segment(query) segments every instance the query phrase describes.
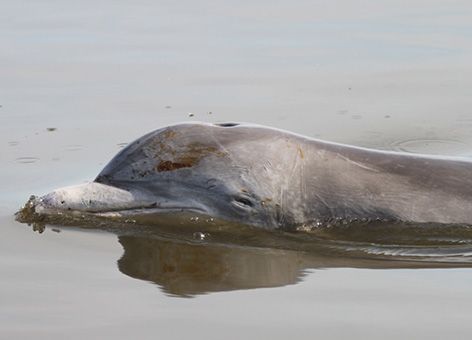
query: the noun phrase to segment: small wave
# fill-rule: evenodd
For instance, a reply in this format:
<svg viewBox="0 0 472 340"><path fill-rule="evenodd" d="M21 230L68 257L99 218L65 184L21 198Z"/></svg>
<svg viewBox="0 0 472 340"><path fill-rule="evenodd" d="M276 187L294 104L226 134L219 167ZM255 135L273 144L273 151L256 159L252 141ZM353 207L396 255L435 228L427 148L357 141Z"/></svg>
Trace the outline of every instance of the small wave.
<svg viewBox="0 0 472 340"><path fill-rule="evenodd" d="M451 263L472 263L472 246L462 247L464 246L447 246L429 247L413 246L391 245L382 245L376 244L366 245L350 243L352 244L342 246L338 245L337 249L349 253L364 254L373 257L386 260L408 260L434 262Z"/></svg>
<svg viewBox="0 0 472 340"><path fill-rule="evenodd" d="M39 158L35 157L20 157L16 158L16 160L17 163L28 164L35 163L40 160Z"/></svg>
<svg viewBox="0 0 472 340"><path fill-rule="evenodd" d="M459 140L450 139L422 138L414 138L408 139L395 141L390 144L390 148L394 151L406 152L411 153L425 153L441 155L450 154L459 154L469 149L467 144Z"/></svg>

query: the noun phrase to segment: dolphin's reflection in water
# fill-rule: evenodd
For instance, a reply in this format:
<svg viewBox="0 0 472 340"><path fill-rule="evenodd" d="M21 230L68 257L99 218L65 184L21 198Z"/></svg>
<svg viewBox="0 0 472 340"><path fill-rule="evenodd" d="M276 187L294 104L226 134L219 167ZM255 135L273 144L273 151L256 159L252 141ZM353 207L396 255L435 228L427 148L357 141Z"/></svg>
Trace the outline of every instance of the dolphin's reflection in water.
<svg viewBox="0 0 472 340"><path fill-rule="evenodd" d="M124 255L118 262L118 266L121 272L135 278L155 282L168 294L182 296L189 296L211 292L268 287L283 286L299 282L303 274L305 263L303 255L295 252L279 250L222 246L203 244L193 244L145 237L131 236L120 236L119 241L124 248Z"/></svg>
<svg viewBox="0 0 472 340"><path fill-rule="evenodd" d="M58 226L80 225L84 228L104 229L117 235L124 252L118 263L119 271L131 277L156 283L168 295L186 297L213 292L283 286L300 282L309 270L335 268L394 269L472 267L472 227L457 225L426 225L377 223L340 225L297 232L271 231L209 219L203 216L181 214L160 215L151 221L142 220L140 224L94 220L85 215L71 219L30 221L34 230L41 232L45 229L45 224Z"/></svg>
<svg viewBox="0 0 472 340"><path fill-rule="evenodd" d="M212 234L215 240L204 242L193 241L189 238L171 238L153 233L120 235L118 240L124 249L124 254L118 262L118 266L121 272L133 278L154 282L166 293L173 296L188 297L213 292L283 286L297 283L301 281L309 269L346 267L351 268L385 269L404 268L442 268L471 267L472 263L468 256L472 248L468 245L435 244L409 245L405 246L354 242L334 242L330 240L315 238L308 240L299 234L285 235L274 233L258 233L245 232L236 236L223 233Z"/></svg>

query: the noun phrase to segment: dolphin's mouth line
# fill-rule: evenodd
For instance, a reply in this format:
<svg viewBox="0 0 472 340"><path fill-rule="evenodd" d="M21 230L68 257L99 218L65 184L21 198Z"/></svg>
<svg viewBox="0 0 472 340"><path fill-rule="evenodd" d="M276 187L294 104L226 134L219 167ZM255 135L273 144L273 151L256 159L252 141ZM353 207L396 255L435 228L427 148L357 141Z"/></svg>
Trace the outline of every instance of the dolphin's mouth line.
<svg viewBox="0 0 472 340"><path fill-rule="evenodd" d="M177 205L161 206L154 204L150 206L140 206L125 208L108 209L100 211L101 210L90 210L66 209L62 209L55 207L49 207L44 205L39 201L38 204L34 205L34 212L41 215L52 214L89 214L99 216L111 216L120 214L123 215L132 215L133 213L148 214L163 212L195 211L193 212L203 213L207 212L205 209L193 206L181 206Z"/></svg>
<svg viewBox="0 0 472 340"><path fill-rule="evenodd" d="M113 210L98 212L87 212L87 213L103 217L115 217L126 216L141 215L145 214L148 215L156 213L181 212L187 212L189 211L202 214L208 212L204 209L200 208L191 206L171 206L161 207L153 206L151 207L139 207L127 209L121 209Z"/></svg>

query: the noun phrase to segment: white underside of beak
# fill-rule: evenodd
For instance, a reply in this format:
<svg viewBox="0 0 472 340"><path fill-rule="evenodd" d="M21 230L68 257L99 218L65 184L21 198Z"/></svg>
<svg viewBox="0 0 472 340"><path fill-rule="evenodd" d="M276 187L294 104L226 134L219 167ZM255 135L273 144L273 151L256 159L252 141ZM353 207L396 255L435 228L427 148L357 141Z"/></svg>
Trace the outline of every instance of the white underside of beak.
<svg viewBox="0 0 472 340"><path fill-rule="evenodd" d="M145 207L155 203L148 195L138 191L130 191L99 183L93 182L61 188L39 198L35 207L37 213L46 213L52 210L95 212L101 212L123 210L133 209Z"/></svg>

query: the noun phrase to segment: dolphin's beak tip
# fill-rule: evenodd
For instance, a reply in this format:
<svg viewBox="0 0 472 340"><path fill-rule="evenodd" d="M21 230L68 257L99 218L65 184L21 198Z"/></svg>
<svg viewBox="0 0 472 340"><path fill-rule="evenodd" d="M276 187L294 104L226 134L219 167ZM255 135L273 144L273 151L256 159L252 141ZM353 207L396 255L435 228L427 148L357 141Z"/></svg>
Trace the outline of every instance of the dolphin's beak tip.
<svg viewBox="0 0 472 340"><path fill-rule="evenodd" d="M28 222L35 219L37 216L36 208L42 199L34 195L31 195L27 202L15 213L15 219L20 222Z"/></svg>

